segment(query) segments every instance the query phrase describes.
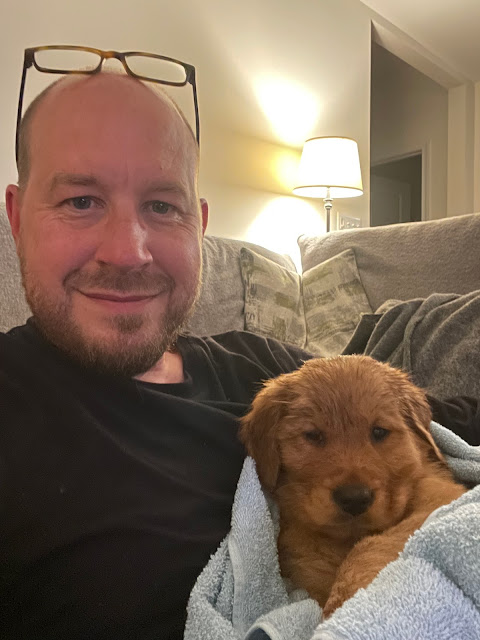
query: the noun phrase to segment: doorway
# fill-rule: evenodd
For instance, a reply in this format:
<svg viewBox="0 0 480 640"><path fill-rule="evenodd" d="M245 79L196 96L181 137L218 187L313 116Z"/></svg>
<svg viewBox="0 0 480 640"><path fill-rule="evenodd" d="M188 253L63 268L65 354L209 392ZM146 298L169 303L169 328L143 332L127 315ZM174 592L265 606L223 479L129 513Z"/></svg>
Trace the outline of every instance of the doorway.
<svg viewBox="0 0 480 640"><path fill-rule="evenodd" d="M400 191L395 197L388 194L383 198L391 197L396 211L383 216L374 212L371 224L383 224L388 220L394 223L404 219L425 220L445 216L447 209L448 144L448 90L373 40L371 51L371 103L370 126L370 158L373 182L387 182L378 179L379 171L378 166L394 164L385 170L394 171L397 167L401 172L404 162L408 167L411 156L418 156L416 165L417 185L421 182L420 199L415 194L415 187L411 188L411 211L403 205L408 199L408 187L397 185ZM404 181L402 176L380 175L380 177ZM399 212L399 202L403 204Z"/></svg>
<svg viewBox="0 0 480 640"><path fill-rule="evenodd" d="M370 226L377 226L407 222L421 221L422 217L422 153L418 152L408 156L373 165L370 172L370 193L371 197L370 220Z"/></svg>

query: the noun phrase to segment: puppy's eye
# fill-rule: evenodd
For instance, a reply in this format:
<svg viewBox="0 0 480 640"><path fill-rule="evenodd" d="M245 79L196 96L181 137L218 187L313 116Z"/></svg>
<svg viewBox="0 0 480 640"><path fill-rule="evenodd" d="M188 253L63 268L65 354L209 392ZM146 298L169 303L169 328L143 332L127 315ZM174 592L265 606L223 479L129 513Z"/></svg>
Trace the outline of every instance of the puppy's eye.
<svg viewBox="0 0 480 640"><path fill-rule="evenodd" d="M324 434L322 432L315 429L303 432L304 437L307 441L312 443L318 446L323 446L326 441Z"/></svg>
<svg viewBox="0 0 480 640"><path fill-rule="evenodd" d="M384 428L376 426L377 427L373 427L371 433L371 437L374 442L380 442L384 440L390 433L390 431Z"/></svg>

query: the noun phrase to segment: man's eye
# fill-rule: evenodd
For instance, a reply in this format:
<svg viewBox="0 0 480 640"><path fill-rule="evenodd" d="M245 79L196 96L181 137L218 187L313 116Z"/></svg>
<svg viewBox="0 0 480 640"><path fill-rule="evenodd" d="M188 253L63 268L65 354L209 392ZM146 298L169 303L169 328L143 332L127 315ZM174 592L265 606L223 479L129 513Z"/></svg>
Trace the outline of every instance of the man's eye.
<svg viewBox="0 0 480 640"><path fill-rule="evenodd" d="M161 201L152 201L150 204L151 209L154 213L161 214L165 214L170 212L172 208L173 207L169 204Z"/></svg>
<svg viewBox="0 0 480 640"><path fill-rule="evenodd" d="M68 200L67 201L72 207L78 210L82 211L87 210L91 207L92 203L92 198L88 196L82 196L78 197L75 197Z"/></svg>

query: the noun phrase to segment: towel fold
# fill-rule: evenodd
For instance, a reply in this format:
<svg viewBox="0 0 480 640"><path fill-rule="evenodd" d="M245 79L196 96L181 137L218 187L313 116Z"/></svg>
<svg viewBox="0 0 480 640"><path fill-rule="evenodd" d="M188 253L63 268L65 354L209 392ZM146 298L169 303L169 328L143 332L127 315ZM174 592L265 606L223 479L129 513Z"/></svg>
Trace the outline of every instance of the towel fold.
<svg viewBox="0 0 480 640"><path fill-rule="evenodd" d="M480 487L475 487L455 501L435 511L418 531L413 534L396 561L385 567L367 589L361 589L326 621L321 623L321 608L302 590L290 590L280 575L277 552L278 516L275 505L269 502L260 485L253 460L247 457L240 477L232 511L232 526L230 532L199 577L190 597L185 635L185 640L318 640L448 640L480 640ZM480 448L470 446L442 426L432 423L432 433L455 475L464 482L480 483Z"/></svg>
<svg viewBox="0 0 480 640"><path fill-rule="evenodd" d="M301 590L295 590L289 593L280 573L276 542L278 531L278 514L274 505L268 502L259 482L254 461L247 457L240 477L232 511L232 526L230 532L199 577L190 596L184 640L258 640L271 638L277 640L309 640L321 617L320 607Z"/></svg>

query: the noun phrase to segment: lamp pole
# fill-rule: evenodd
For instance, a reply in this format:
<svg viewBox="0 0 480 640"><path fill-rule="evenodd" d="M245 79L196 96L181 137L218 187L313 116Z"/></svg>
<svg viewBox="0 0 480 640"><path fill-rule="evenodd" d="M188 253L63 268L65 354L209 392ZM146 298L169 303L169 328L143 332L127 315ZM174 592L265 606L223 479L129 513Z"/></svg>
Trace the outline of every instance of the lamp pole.
<svg viewBox="0 0 480 640"><path fill-rule="evenodd" d="M330 187L327 187L327 191L326 196L324 199L324 206L326 214L326 233L330 232L330 216L333 203L332 199L330 195Z"/></svg>

